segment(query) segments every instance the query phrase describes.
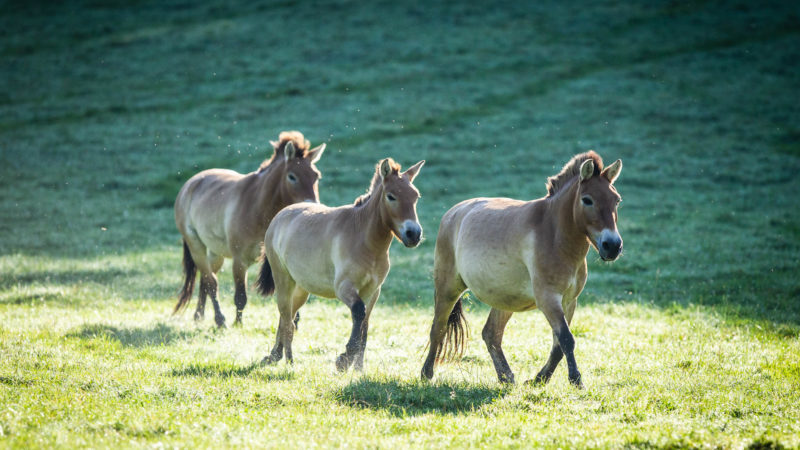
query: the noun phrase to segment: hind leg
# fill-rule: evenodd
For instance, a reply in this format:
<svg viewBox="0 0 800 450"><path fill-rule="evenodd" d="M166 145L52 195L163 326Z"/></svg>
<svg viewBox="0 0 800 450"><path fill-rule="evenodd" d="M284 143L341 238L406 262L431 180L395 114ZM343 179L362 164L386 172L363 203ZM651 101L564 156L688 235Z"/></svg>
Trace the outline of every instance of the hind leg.
<svg viewBox="0 0 800 450"><path fill-rule="evenodd" d="M221 311L217 298L218 294L218 279L216 274L220 269L224 261L224 257L208 252L206 270L201 269L202 274L200 295L204 297L207 295L211 297L212 303L215 313L215 323L220 328L225 328L225 318ZM195 318L199 317L203 318L205 303L205 297L202 301L198 300L198 307L195 313Z"/></svg>
<svg viewBox="0 0 800 450"><path fill-rule="evenodd" d="M486 323L482 331L482 336L490 355L497 373L499 381L503 383L514 383L514 375L508 364L501 346L505 326L513 313L499 310L492 308Z"/></svg>
<svg viewBox="0 0 800 450"><path fill-rule="evenodd" d="M261 361L265 364L272 364L278 362L285 354L288 362L292 363L293 359L291 348L291 341L293 337L295 326L293 321L296 311L293 304L293 295L296 285L289 275L276 265L273 265L273 277L275 284L275 296L279 314L279 323L276 335L276 342L269 355Z"/></svg>
<svg viewBox="0 0 800 450"><path fill-rule="evenodd" d="M435 297L434 317L430 332L429 351L421 372L422 379L431 379L433 375L436 361L440 354L447 330L449 317L454 307L465 290L466 286L452 263L452 253L448 252L445 256L439 249L437 244L437 248L434 275Z"/></svg>

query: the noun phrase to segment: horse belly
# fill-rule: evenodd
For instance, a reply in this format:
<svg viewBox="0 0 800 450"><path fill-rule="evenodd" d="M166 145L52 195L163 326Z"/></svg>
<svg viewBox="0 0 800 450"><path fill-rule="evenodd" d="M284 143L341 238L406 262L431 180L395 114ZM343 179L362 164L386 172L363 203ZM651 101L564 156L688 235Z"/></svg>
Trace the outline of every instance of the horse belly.
<svg viewBox="0 0 800 450"><path fill-rule="evenodd" d="M333 286L333 279L322 273L309 273L304 270L290 271L292 278L301 288L310 293L317 296L327 298L335 298L336 296Z"/></svg>
<svg viewBox="0 0 800 450"><path fill-rule="evenodd" d="M478 252L466 251L460 253L457 258L457 269L467 288L471 291L483 302L495 308L507 311L525 311L535 308L536 304L533 294L533 289L528 268L518 260L509 260L508 255L502 255L492 252Z"/></svg>

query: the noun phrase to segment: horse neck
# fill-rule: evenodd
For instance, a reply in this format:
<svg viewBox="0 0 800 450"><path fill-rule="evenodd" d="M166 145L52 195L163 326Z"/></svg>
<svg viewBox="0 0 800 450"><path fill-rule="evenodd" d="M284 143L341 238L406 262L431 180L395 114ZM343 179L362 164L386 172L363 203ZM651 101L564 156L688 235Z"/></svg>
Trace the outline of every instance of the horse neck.
<svg viewBox="0 0 800 450"><path fill-rule="evenodd" d="M590 244L588 238L578 226L574 217L573 206L578 191L579 183L577 179L564 187L558 192L546 200L550 210L548 216L552 218L553 243L555 250L570 263L578 264L583 261L588 253Z"/></svg>
<svg viewBox="0 0 800 450"><path fill-rule="evenodd" d="M251 174L245 182L248 183L247 189L252 193L252 203L245 206L255 213L252 218L264 226L268 225L272 217L289 203L283 199L283 195L280 182L282 181L281 172L278 167L273 167L278 164L273 162L265 170Z"/></svg>
<svg viewBox="0 0 800 450"><path fill-rule="evenodd" d="M391 243L392 237L392 232L388 215L383 207L383 190L382 186L378 186L372 192L369 199L359 207L354 209L355 230L360 230L356 234L363 246L377 253L382 252L387 252Z"/></svg>

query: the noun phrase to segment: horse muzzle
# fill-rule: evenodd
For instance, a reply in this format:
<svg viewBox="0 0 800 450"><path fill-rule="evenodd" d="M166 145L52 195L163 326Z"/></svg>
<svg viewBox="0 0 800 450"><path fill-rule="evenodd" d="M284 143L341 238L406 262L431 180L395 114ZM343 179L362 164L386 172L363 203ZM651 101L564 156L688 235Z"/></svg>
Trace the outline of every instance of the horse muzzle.
<svg viewBox="0 0 800 450"><path fill-rule="evenodd" d="M406 247L416 247L421 240L422 233L422 229L419 223L409 220L405 220L399 230L398 236Z"/></svg>
<svg viewBox="0 0 800 450"><path fill-rule="evenodd" d="M621 253L623 246L623 242L618 232L614 230L604 229L596 240L596 246L600 256L603 261L615 261Z"/></svg>

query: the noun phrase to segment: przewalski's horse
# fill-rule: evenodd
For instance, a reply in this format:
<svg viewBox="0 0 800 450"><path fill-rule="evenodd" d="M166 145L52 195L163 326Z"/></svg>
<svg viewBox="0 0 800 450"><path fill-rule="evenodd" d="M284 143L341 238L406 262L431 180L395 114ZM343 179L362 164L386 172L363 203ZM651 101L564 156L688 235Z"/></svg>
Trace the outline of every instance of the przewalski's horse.
<svg viewBox="0 0 800 450"><path fill-rule="evenodd" d="M604 261L616 260L622 249L622 240L617 230L617 205L621 199L613 185L621 170L620 159L604 169L600 156L592 151L574 156L557 175L548 179L546 197L528 202L504 198L477 198L458 203L443 216L436 243L434 269L435 295L435 312L430 334L429 352L421 373L427 380L433 376L434 366L441 357L452 357L463 353L466 326L461 305L461 295L468 289L492 308L482 334L500 381L514 383L514 377L501 348L504 329L512 314L537 308L543 312L552 328L553 343L549 358L533 381L547 383L563 356L567 359L569 382L581 387L581 376L574 357L575 340L569 328L579 295L587 278L586 257L591 244Z"/></svg>
<svg viewBox="0 0 800 450"><path fill-rule="evenodd" d="M266 296L275 291L280 318L275 347L261 363L276 363L285 354L288 363L293 359L291 346L295 327L292 320L296 312L307 300L310 293L322 297L339 299L349 307L352 315L352 331L344 353L337 357L336 366L339 371L345 371L355 361L355 370L362 370L370 314L380 294L380 289L390 269L389 248L394 235L407 247L416 247L420 241L422 230L417 218L416 207L419 193L412 183L425 161L420 161L401 174L400 166L391 159L385 159L378 163L369 191L357 199L354 204L333 208L318 204L299 204L288 207L275 216L264 238L264 259L259 278L259 291Z"/></svg>
<svg viewBox="0 0 800 450"><path fill-rule="evenodd" d="M288 131L280 133L278 142L270 141L275 150L271 158L263 162L257 171L244 175L231 170L211 169L200 172L188 180L179 192L175 204L175 219L177 227L183 236L183 261L185 280L173 314L186 307L192 296L197 269L201 275L195 320L202 320L207 296L211 297L217 326L225 327L225 320L217 300L218 284L216 275L226 258L233 258L232 268L235 285L236 324L241 324L243 310L247 302L246 289L247 268L259 258L264 234L272 218L283 208L293 203L306 201L318 203L318 181L320 174L315 165L325 149L325 144L309 150L310 144L299 131Z"/></svg>

